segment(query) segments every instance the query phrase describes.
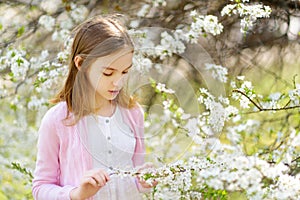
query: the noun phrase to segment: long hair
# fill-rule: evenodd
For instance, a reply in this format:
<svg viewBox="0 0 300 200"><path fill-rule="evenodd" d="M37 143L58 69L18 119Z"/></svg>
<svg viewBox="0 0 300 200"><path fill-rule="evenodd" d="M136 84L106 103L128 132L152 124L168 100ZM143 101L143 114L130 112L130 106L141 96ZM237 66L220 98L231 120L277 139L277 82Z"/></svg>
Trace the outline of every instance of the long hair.
<svg viewBox="0 0 300 200"><path fill-rule="evenodd" d="M68 110L66 120L70 118L70 112L73 114L72 121L69 125L74 125L83 117L95 112L95 92L90 84L86 73L89 67L97 58L109 55L124 48L129 48L132 52L134 49L132 42L126 30L114 16L109 16L105 17L97 16L84 22L74 29L74 36L69 62L69 70L67 78L63 87L54 98L49 102L53 103L57 103L62 101L66 102ZM128 108L134 107L136 104L136 100L128 94L126 84L115 99L120 106ZM80 56L82 59L80 63L80 71L76 66L74 60L75 56Z"/></svg>

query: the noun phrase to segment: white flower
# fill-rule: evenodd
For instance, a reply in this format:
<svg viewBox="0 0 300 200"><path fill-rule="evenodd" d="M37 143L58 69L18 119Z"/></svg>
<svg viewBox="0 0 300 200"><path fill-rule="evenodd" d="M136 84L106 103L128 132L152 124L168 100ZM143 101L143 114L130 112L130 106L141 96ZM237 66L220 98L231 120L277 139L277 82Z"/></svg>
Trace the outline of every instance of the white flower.
<svg viewBox="0 0 300 200"><path fill-rule="evenodd" d="M212 127L214 131L219 132L221 131L224 125L226 118L226 112L223 106L218 102L211 102L210 106L210 110L209 123Z"/></svg>
<svg viewBox="0 0 300 200"><path fill-rule="evenodd" d="M161 39L160 44L155 47L156 51L157 54L160 55L160 59L162 60L166 57L171 57L174 53L176 54L180 54L184 52L186 47L185 46L183 42L179 39L175 33L174 37L165 31L161 33Z"/></svg>
<svg viewBox="0 0 300 200"><path fill-rule="evenodd" d="M186 125L183 127L188 130L188 135L191 137L200 133L200 130L198 126L198 120L196 118L192 118L188 120Z"/></svg>
<svg viewBox="0 0 300 200"><path fill-rule="evenodd" d="M299 147L300 145L300 132L298 132L298 134L294 137L293 137L291 142L291 146L295 147Z"/></svg>
<svg viewBox="0 0 300 200"><path fill-rule="evenodd" d="M67 18L65 19L60 21L60 23L59 27L62 29L66 29L70 30L74 25L73 20L71 18Z"/></svg>
<svg viewBox="0 0 300 200"><path fill-rule="evenodd" d="M240 23L241 27L240 31L244 34L251 30L258 18L267 18L269 17L271 12L271 8L268 6L264 6L260 4L252 5L247 5L243 3L248 2L250 1L246 0L242 0L242 2L238 1L235 2L235 4L229 4L224 7L221 12L221 16L227 15L230 16L233 14L237 14L242 18Z"/></svg>
<svg viewBox="0 0 300 200"><path fill-rule="evenodd" d="M239 76L235 77L239 80L242 80L242 82L245 78L245 76Z"/></svg>
<svg viewBox="0 0 300 200"><path fill-rule="evenodd" d="M237 115L239 111L238 110L236 107L229 105L229 106L225 108L225 110L227 118L233 115ZM234 119L237 120L237 119L238 118Z"/></svg>
<svg viewBox="0 0 300 200"><path fill-rule="evenodd" d="M40 57L38 58L42 61L44 61L49 55L49 54L48 50L43 50L41 53Z"/></svg>
<svg viewBox="0 0 300 200"><path fill-rule="evenodd" d="M190 27L190 29L185 35L184 39L191 43L196 43L199 37L200 36L209 33L213 35L217 35L221 33L223 30L223 25L219 23L217 17L212 15L202 16L204 15L198 15L196 11L192 11L191 16L193 17L193 21Z"/></svg>
<svg viewBox="0 0 300 200"><path fill-rule="evenodd" d="M43 26L46 30L51 31L54 29L55 23L55 18L52 17L47 15L42 15L39 19L38 23Z"/></svg>
<svg viewBox="0 0 300 200"><path fill-rule="evenodd" d="M54 31L54 33L52 35L52 40L55 41L65 41L67 40L69 35L70 35L70 31L66 29L62 29L58 31Z"/></svg>
<svg viewBox="0 0 300 200"><path fill-rule="evenodd" d="M236 14L237 12L237 10L235 9L237 5L235 4L229 4L227 5L223 8L221 12L221 16L227 15L230 16L233 14Z"/></svg>
<svg viewBox="0 0 300 200"><path fill-rule="evenodd" d="M57 55L57 59L60 61L67 61L68 59L68 57L69 53L65 51L61 51L63 52L59 52Z"/></svg>
<svg viewBox="0 0 300 200"><path fill-rule="evenodd" d="M170 94L174 94L175 92L175 91L171 89L167 89L165 84L159 83L157 83L156 88L159 92L162 92Z"/></svg>
<svg viewBox="0 0 300 200"><path fill-rule="evenodd" d="M43 70L38 73L38 78L43 79L47 78L46 77L46 72Z"/></svg>
<svg viewBox="0 0 300 200"><path fill-rule="evenodd" d="M252 88L252 83L248 81L246 81L242 84L241 88L253 89Z"/></svg>
<svg viewBox="0 0 300 200"><path fill-rule="evenodd" d="M71 3L71 8L70 15L75 22L78 23L83 21L87 15L88 14L88 10L85 6L81 5L77 7L77 5L73 3ZM64 28L66 28L65 26Z"/></svg>
<svg viewBox="0 0 300 200"><path fill-rule="evenodd" d="M153 5L154 7L163 6L163 7L167 5L167 4L166 0L152 0Z"/></svg>
<svg viewBox="0 0 300 200"><path fill-rule="evenodd" d="M207 63L205 64L206 68L204 69L211 71L213 78L214 78L220 81L221 82L225 83L227 82L227 78L228 72L227 68L223 67L219 65L211 64Z"/></svg>
<svg viewBox="0 0 300 200"><path fill-rule="evenodd" d="M21 51L16 49L14 49L7 52L5 57L3 57L3 61L4 61L3 65L7 66L5 67L10 67L10 69L14 77L19 78L23 78L25 77L30 65L30 63L26 58L25 60L26 53L25 51Z"/></svg>
<svg viewBox="0 0 300 200"><path fill-rule="evenodd" d="M190 12L190 16L192 17L196 17L198 13L196 12L198 11L194 10Z"/></svg>
<svg viewBox="0 0 300 200"><path fill-rule="evenodd" d="M142 53L134 53L133 59L133 63L134 69L135 69L140 72L143 73L143 72L147 72L151 69L153 64L151 60L143 55Z"/></svg>
<svg viewBox="0 0 300 200"><path fill-rule="evenodd" d="M292 90L289 91L289 97L292 103L292 104L297 105L299 105L300 103L300 84L296 84L296 89Z"/></svg>
<svg viewBox="0 0 300 200"><path fill-rule="evenodd" d="M137 16L140 17L145 17L146 15L149 11L151 7L149 6L151 5L145 4L144 4L141 9L137 12Z"/></svg>
<svg viewBox="0 0 300 200"><path fill-rule="evenodd" d="M138 21L140 20L132 20L130 23L130 27L133 28L137 28L138 27L140 22Z"/></svg>
<svg viewBox="0 0 300 200"><path fill-rule="evenodd" d="M33 96L29 99L31 100L29 101L27 106L28 106L29 109L33 109L37 110L38 109L42 106L47 102L44 98L39 98L41 99L37 98L39 97Z"/></svg>
<svg viewBox="0 0 300 200"><path fill-rule="evenodd" d="M277 93L273 93L269 95L269 98L273 101L278 101L282 95L280 92L275 92Z"/></svg>

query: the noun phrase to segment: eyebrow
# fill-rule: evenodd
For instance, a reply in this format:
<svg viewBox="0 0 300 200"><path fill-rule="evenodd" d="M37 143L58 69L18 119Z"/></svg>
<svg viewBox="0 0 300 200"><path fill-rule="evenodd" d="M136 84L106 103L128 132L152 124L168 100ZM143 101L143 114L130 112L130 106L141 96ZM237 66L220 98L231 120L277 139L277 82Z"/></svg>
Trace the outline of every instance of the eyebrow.
<svg viewBox="0 0 300 200"><path fill-rule="evenodd" d="M117 70L117 69L109 67L107 67L103 70ZM124 70L122 71L125 71L132 67L133 64L132 64Z"/></svg>

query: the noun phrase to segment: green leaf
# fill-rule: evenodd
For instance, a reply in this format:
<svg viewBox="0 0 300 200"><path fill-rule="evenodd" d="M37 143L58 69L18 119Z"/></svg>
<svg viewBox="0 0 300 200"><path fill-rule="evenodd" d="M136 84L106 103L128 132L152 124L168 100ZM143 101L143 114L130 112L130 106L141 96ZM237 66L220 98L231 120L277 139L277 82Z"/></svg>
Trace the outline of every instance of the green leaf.
<svg viewBox="0 0 300 200"><path fill-rule="evenodd" d="M11 168L16 170L20 172L29 178L29 180L32 180L33 178L32 172L26 168L21 166L21 164L16 162L12 162L11 164Z"/></svg>
<svg viewBox="0 0 300 200"><path fill-rule="evenodd" d="M0 32L2 30L3 26L0 22Z"/></svg>
<svg viewBox="0 0 300 200"><path fill-rule="evenodd" d="M23 59L19 58L15 61L18 63L18 66L21 66L22 63L24 63Z"/></svg>
<svg viewBox="0 0 300 200"><path fill-rule="evenodd" d="M23 26L21 26L18 30L17 37L18 37L22 36L25 31L25 27Z"/></svg>
<svg viewBox="0 0 300 200"><path fill-rule="evenodd" d="M18 110L17 109L17 105L13 104L10 104L10 108L14 111Z"/></svg>

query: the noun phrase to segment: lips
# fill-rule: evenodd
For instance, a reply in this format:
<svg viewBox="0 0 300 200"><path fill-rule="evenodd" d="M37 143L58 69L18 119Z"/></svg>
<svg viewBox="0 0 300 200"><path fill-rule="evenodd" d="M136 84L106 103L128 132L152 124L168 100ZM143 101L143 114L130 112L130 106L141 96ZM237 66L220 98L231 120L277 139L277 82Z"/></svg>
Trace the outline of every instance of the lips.
<svg viewBox="0 0 300 200"><path fill-rule="evenodd" d="M111 95L115 95L119 94L120 91L118 90L109 90L109 93L113 94Z"/></svg>

